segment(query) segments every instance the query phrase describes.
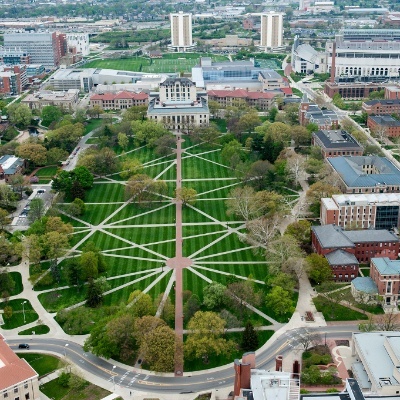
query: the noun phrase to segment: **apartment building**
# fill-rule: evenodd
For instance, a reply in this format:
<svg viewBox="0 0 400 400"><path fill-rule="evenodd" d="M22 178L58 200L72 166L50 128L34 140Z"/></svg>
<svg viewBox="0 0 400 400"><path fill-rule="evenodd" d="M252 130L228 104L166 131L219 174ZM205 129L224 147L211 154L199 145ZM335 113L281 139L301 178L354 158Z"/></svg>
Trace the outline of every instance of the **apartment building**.
<svg viewBox="0 0 400 400"><path fill-rule="evenodd" d="M90 102L89 106L92 108L96 105L100 106L104 110L120 110L129 108L133 106L148 105L149 99L149 95L143 92L137 93L125 91L121 91L117 93L99 93L95 94L90 97Z"/></svg>
<svg viewBox="0 0 400 400"><path fill-rule="evenodd" d="M171 43L168 47L171 51L178 52L184 52L192 50L196 47L192 37L192 14L180 11L179 13L170 13L171 35Z"/></svg>
<svg viewBox="0 0 400 400"><path fill-rule="evenodd" d="M70 47L74 47L76 48L76 52L82 55L82 56L86 56L90 54L90 49L89 34L87 33L67 33L66 36L66 40L69 48Z"/></svg>
<svg viewBox="0 0 400 400"><path fill-rule="evenodd" d="M270 11L270 12L261 14L261 26L260 43L259 48L265 51L270 50L277 50L283 48L283 13Z"/></svg>
<svg viewBox="0 0 400 400"><path fill-rule="evenodd" d="M374 100L363 102L362 107L362 111L366 112L369 115L400 114L400 99L383 99L381 100Z"/></svg>
<svg viewBox="0 0 400 400"><path fill-rule="evenodd" d="M370 127L371 132L379 135L381 133L385 137L396 137L400 136L400 121L394 118L390 115L379 115L373 116L369 115L367 121L367 125L369 129Z"/></svg>

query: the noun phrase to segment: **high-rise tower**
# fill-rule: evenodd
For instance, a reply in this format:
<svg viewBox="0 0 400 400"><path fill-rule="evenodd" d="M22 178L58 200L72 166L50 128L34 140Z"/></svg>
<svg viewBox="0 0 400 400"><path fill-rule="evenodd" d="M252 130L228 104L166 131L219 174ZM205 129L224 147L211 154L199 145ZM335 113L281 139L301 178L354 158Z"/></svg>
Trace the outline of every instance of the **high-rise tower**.
<svg viewBox="0 0 400 400"><path fill-rule="evenodd" d="M283 45L283 13L275 12L271 12L267 13L261 13L261 29L260 44L260 48L266 51L269 50L280 49Z"/></svg>
<svg viewBox="0 0 400 400"><path fill-rule="evenodd" d="M171 30L171 44L167 47L169 47L171 51L180 52L185 52L193 49L195 46L192 39L192 14L188 13L184 13L181 11L177 13L170 14Z"/></svg>

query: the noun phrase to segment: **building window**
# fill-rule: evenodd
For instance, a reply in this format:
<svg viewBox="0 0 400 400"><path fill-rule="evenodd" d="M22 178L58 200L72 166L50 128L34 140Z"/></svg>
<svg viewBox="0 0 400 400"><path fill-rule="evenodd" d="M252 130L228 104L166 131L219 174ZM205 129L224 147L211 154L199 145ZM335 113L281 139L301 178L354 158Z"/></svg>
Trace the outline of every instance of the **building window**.
<svg viewBox="0 0 400 400"><path fill-rule="evenodd" d="M18 387L15 387L14 389L14 393L18 393Z"/></svg>
<svg viewBox="0 0 400 400"><path fill-rule="evenodd" d="M4 398L8 398L8 393L6 392L4 392L3 395Z"/></svg>

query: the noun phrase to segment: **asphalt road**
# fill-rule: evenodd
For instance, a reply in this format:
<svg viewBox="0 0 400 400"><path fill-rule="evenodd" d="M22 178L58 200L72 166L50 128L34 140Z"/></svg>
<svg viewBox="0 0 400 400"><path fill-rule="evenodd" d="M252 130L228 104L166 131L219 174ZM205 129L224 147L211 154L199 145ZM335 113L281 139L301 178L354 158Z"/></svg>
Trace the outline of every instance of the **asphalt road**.
<svg viewBox="0 0 400 400"><path fill-rule="evenodd" d="M233 363L217 371L192 374L186 372L183 377L174 377L171 373L166 376L148 374L144 371L131 367L122 368L116 365L113 369L113 364L90 353L85 353L79 344L59 339L33 337L28 342L31 350L23 350L19 352L52 352L57 354L61 357L67 357L68 362L77 365L84 370L93 374L99 378L133 390L169 393L195 392L233 385ZM256 362L256 367L260 369L273 369L275 365L275 357L279 354L284 356L296 346L296 337L299 333L298 328L282 334L274 341L270 343L263 349L257 353ZM312 331L317 331L328 338L350 339L352 332L359 330L355 324L345 326L330 326L313 329ZM18 345L22 339L7 340L13 350L18 350Z"/></svg>

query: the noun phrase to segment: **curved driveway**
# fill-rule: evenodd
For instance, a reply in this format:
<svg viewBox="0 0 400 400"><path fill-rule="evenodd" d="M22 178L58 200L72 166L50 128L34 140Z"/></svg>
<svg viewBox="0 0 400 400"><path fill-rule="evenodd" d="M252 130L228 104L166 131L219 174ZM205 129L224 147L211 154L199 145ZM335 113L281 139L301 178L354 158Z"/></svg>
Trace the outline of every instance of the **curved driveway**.
<svg viewBox="0 0 400 400"><path fill-rule="evenodd" d="M29 342L30 348L29 352L50 352L55 353L62 357L66 356L69 362L105 381L113 382L113 374L115 384L134 390L153 392L171 393L196 392L218 388L233 386L233 362L223 367L208 371L206 370L194 373L185 373L183 377L175 377L171 374L150 374L137 368L116 366L113 372L113 364L90 353L85 353L81 346L71 341L57 339L33 337ZM261 349L256 352L256 367L262 369L274 369L276 354L284 355L293 350L293 339L298 331L294 329L271 340ZM350 339L352 332L359 330L357 325L340 326L336 325L312 329L323 334L328 338ZM13 350L17 350L17 346L21 339L7 340Z"/></svg>

